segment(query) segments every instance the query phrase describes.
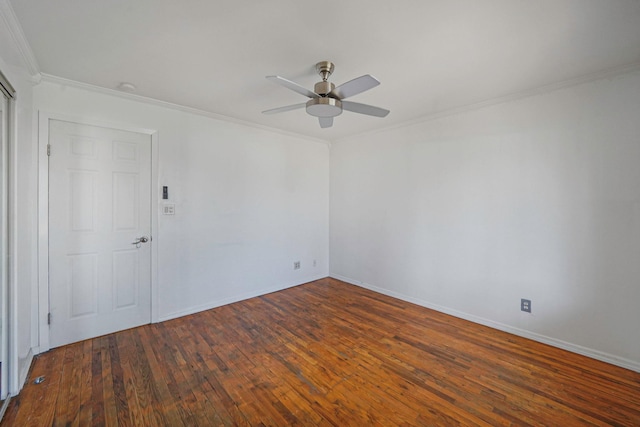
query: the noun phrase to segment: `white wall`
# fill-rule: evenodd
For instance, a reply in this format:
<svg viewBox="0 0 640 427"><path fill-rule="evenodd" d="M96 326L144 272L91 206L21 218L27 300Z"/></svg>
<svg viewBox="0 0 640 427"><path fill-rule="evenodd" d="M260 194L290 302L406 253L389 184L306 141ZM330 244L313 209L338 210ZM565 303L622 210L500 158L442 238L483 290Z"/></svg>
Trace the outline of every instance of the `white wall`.
<svg viewBox="0 0 640 427"><path fill-rule="evenodd" d="M338 141L331 148L331 275L437 309L635 369L640 371L640 310L636 309L640 298L640 72L609 78L540 95L400 128ZM532 315L520 312L520 298L532 299Z"/></svg>
<svg viewBox="0 0 640 427"><path fill-rule="evenodd" d="M159 195L161 186L169 186L170 203L176 204L176 216L159 216L159 227L153 234L153 244L158 246L157 320L163 320L328 276L328 232L329 148L325 143L241 125L52 82L43 82L34 89L34 106L37 110L73 116L85 121L157 130L159 139ZM293 271L293 261L302 262L300 270Z"/></svg>

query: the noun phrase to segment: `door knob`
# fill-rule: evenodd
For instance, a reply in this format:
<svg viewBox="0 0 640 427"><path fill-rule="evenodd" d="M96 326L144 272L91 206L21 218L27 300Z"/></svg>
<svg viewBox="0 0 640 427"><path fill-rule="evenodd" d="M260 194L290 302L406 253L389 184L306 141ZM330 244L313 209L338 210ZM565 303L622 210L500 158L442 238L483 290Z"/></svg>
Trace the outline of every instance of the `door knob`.
<svg viewBox="0 0 640 427"><path fill-rule="evenodd" d="M136 245L136 248L139 248L142 243L145 243L149 241L149 238L145 236L143 236L138 238L133 242L130 244Z"/></svg>

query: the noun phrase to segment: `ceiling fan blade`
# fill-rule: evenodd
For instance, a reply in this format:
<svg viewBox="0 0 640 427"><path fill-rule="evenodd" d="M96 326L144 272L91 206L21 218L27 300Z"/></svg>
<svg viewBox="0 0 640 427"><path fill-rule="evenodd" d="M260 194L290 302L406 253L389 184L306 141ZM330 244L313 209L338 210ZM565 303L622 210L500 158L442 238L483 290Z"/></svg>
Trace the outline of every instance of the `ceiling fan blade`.
<svg viewBox="0 0 640 427"><path fill-rule="evenodd" d="M321 128L327 128L332 127L333 123L333 117L319 117L319 123Z"/></svg>
<svg viewBox="0 0 640 427"><path fill-rule="evenodd" d="M341 100L358 94L377 86L381 83L374 77L368 74L354 79L340 85L335 88L331 93Z"/></svg>
<svg viewBox="0 0 640 427"><path fill-rule="evenodd" d="M263 111L261 112L264 114L274 114L293 110L303 108L306 106L306 103L301 103L299 104L295 104L276 108Z"/></svg>
<svg viewBox="0 0 640 427"><path fill-rule="evenodd" d="M367 104L363 104L349 101L342 101L342 109L353 112L372 116L381 117L386 117L390 111L385 109L373 106Z"/></svg>
<svg viewBox="0 0 640 427"><path fill-rule="evenodd" d="M279 76L266 76L267 79L296 92L310 98L318 98L319 95L305 88L294 82Z"/></svg>

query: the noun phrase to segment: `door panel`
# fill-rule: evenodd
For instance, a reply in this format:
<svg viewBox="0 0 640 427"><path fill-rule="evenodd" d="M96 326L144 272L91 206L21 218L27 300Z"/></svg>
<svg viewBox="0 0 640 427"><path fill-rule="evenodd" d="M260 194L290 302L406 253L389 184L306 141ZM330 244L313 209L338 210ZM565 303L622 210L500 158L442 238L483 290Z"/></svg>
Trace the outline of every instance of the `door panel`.
<svg viewBox="0 0 640 427"><path fill-rule="evenodd" d="M139 237L150 236L151 213L150 196L151 137L147 135L55 120L49 122L49 139L51 154L49 158L49 209L50 311L52 315L50 334L51 348L144 324L150 323L150 296L151 242L132 245Z"/></svg>
<svg viewBox="0 0 640 427"><path fill-rule="evenodd" d="M114 309L116 310L128 308L136 306L138 300L136 291L139 287L139 278L138 268L139 262L137 249L113 252L114 287L116 294L114 299L115 303Z"/></svg>
<svg viewBox="0 0 640 427"><path fill-rule="evenodd" d="M69 274L70 298L71 302L70 313L70 318L73 319L89 315L93 315L97 314L98 301L97 254L83 254L79 255L69 255L67 260L70 269Z"/></svg>

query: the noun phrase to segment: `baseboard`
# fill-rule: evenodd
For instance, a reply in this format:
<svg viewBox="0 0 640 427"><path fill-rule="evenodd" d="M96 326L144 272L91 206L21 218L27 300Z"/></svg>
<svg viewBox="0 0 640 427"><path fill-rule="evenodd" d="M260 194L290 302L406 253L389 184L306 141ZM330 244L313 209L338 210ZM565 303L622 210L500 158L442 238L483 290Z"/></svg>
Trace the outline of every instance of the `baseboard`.
<svg viewBox="0 0 640 427"><path fill-rule="evenodd" d="M20 370L18 378L18 389L15 394L19 392L27 381L29 372L34 358L34 353L33 349L30 349L25 360L25 362Z"/></svg>
<svg viewBox="0 0 640 427"><path fill-rule="evenodd" d="M375 286L353 279L343 276L331 273L330 277L395 298L459 318L539 342L555 347L621 367L640 373L640 362L634 361L607 353L529 331L473 315L406 295Z"/></svg>
<svg viewBox="0 0 640 427"><path fill-rule="evenodd" d="M170 313L164 316L158 317L158 322L165 321L193 314L233 303L252 298L304 284L313 281L325 278L328 276L324 274L305 278L300 281L296 281L285 284L261 289L210 302L205 304L199 305L188 309Z"/></svg>
<svg viewBox="0 0 640 427"><path fill-rule="evenodd" d="M1 407L0 408L0 423L9 405L11 399L11 395L8 395L2 403Z"/></svg>

